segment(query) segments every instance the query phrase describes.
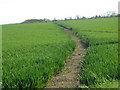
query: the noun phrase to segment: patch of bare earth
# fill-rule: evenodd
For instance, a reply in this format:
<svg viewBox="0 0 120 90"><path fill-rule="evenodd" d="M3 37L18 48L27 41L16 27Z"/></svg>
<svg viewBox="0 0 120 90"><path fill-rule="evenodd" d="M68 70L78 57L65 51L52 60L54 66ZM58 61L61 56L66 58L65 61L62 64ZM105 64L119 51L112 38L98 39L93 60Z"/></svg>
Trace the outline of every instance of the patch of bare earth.
<svg viewBox="0 0 120 90"><path fill-rule="evenodd" d="M85 50L86 46L82 44L80 40L79 41L78 37L75 36L71 33L73 32L67 29L63 30L70 35L71 35L71 36L74 41L76 41L76 45L77 43L75 51L72 53L71 58L71 59L66 61L65 64L65 70L64 68L63 72L60 73L53 77L51 81L49 82L48 83L46 87L47 88L75 88L79 86L80 84L79 80L80 76L80 62L84 59L83 56L85 54Z"/></svg>

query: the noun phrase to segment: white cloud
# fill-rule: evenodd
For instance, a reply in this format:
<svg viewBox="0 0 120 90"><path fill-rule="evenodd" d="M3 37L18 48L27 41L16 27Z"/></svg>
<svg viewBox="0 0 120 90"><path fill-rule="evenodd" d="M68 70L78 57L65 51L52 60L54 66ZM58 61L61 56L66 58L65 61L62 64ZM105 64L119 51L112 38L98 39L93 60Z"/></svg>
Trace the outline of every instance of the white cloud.
<svg viewBox="0 0 120 90"><path fill-rule="evenodd" d="M38 18L38 19L43 18L47 18L52 19L56 17L57 18L62 18L71 16L73 17L77 15L84 16L93 16L97 14L97 15L102 14L108 11L118 11L118 1L120 0L1 0L0 3L1 14L0 15L0 24L9 23L18 23L24 21L25 19L29 19Z"/></svg>

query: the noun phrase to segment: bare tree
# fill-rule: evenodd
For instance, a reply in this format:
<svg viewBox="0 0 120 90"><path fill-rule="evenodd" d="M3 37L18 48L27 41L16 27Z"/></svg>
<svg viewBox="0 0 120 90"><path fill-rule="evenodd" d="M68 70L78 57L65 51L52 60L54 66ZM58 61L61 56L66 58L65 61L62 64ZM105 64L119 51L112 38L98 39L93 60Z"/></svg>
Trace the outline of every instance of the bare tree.
<svg viewBox="0 0 120 90"><path fill-rule="evenodd" d="M116 11L109 11L103 14L104 17L114 17L118 14L114 12Z"/></svg>

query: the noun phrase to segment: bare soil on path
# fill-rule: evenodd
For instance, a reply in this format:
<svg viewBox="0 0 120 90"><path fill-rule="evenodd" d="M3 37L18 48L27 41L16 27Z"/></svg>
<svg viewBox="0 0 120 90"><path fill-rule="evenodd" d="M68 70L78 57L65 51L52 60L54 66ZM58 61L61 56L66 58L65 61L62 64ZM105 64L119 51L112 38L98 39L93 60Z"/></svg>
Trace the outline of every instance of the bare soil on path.
<svg viewBox="0 0 120 90"><path fill-rule="evenodd" d="M60 73L53 77L51 81L49 81L46 87L47 88L77 88L80 84L79 80L80 78L80 62L85 59L83 57L85 53L85 50L86 46L82 43L81 43L80 39L77 38L79 37L74 36L71 30L65 29L64 31L69 34L76 43L76 47L75 51L71 54L71 58L70 59L65 61L65 70L64 68L63 72Z"/></svg>

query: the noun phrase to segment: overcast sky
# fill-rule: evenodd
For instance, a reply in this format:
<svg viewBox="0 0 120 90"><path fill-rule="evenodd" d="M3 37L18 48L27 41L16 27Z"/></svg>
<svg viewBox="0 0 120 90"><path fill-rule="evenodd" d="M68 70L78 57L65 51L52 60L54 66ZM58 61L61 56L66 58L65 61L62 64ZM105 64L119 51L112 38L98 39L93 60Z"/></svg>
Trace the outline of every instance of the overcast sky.
<svg viewBox="0 0 120 90"><path fill-rule="evenodd" d="M73 17L73 18L77 15L89 17L91 16L100 15L108 11L113 11L118 12L118 1L120 0L0 0L0 12L1 10L0 17L0 24L17 23L21 22L27 19L41 19L45 18L52 19L56 18L59 19L67 17Z"/></svg>

